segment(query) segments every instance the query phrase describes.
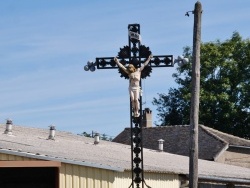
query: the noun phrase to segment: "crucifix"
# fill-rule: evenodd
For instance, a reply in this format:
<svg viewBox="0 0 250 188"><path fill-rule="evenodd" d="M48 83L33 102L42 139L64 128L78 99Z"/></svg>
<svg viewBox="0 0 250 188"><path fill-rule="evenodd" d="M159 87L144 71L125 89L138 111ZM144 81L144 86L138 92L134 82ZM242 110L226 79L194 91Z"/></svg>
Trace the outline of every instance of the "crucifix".
<svg viewBox="0 0 250 188"><path fill-rule="evenodd" d="M143 188L145 184L149 188L144 179L143 160L143 152L142 121L142 110L141 79L149 78L151 71L152 73L152 68L163 67L174 67L173 55L159 55L153 56L149 48L141 44L140 25L138 24L128 24L128 45L121 48L116 57L104 57L96 58L96 62L90 62L83 68L87 71L95 71L95 66L98 69L117 69L120 74L120 77L124 77L125 79L129 79L130 105L130 109L131 151L131 164L132 182L129 187L135 188L134 187L136 184L136 188L139 188L141 184Z"/></svg>

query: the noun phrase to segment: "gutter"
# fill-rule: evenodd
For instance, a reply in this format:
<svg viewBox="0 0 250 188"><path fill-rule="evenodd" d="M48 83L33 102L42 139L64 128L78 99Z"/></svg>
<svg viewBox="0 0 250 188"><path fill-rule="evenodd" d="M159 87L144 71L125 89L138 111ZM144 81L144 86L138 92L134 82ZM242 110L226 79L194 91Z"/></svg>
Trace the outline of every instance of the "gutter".
<svg viewBox="0 0 250 188"><path fill-rule="evenodd" d="M203 175L199 175L198 178L198 183L216 183L227 184L244 185L250 185L250 179L239 178L225 177L209 176ZM180 175L182 182L185 182L189 180L189 175L187 174L185 175Z"/></svg>
<svg viewBox="0 0 250 188"><path fill-rule="evenodd" d="M110 165L104 165L96 163L89 162L83 161L72 160L65 158L52 157L50 156L44 155L40 155L38 152L37 154L24 152L11 150L5 149L0 149L0 153L11 155L15 155L23 157L27 157L29 158L45 160L52 161L58 161L64 163L77 165L82 166L84 166L98 168L102 169L115 171L120 172L124 172L124 170L123 168L108 166Z"/></svg>
<svg viewBox="0 0 250 188"><path fill-rule="evenodd" d="M229 145L229 147L237 148L250 149L250 146L243 146L233 145Z"/></svg>
<svg viewBox="0 0 250 188"><path fill-rule="evenodd" d="M210 176L200 175L199 175L198 180L199 178L199 182L207 182L209 181L214 182L227 183L242 184L246 185L250 185L250 179L236 178L219 177Z"/></svg>

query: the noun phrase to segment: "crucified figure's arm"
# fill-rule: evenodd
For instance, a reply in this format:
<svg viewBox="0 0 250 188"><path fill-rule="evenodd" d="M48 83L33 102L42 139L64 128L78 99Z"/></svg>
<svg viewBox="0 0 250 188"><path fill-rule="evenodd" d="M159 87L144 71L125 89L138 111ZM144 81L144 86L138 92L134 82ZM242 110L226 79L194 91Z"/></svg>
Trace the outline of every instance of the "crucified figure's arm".
<svg viewBox="0 0 250 188"><path fill-rule="evenodd" d="M140 68L140 72L141 71L143 70L145 66L147 66L151 59L152 59L153 55L151 54L145 62Z"/></svg>
<svg viewBox="0 0 250 188"><path fill-rule="evenodd" d="M115 57L114 60L119 67L123 70L124 70L124 73L125 71L128 75L129 73L126 68L126 67L122 65L119 61L117 57Z"/></svg>

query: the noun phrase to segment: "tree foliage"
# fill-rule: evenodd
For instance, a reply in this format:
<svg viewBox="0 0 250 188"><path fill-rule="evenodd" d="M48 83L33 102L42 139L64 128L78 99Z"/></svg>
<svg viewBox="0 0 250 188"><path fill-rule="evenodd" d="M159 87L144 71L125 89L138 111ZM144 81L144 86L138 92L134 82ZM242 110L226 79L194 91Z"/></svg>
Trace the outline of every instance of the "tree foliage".
<svg viewBox="0 0 250 188"><path fill-rule="evenodd" d="M100 140L112 141L114 139L112 137L104 133L105 134L99 134L100 138L99 136ZM88 133L84 131L83 133L79 134L79 135L87 137L94 138L94 136L96 133L92 131L92 133Z"/></svg>
<svg viewBox="0 0 250 188"><path fill-rule="evenodd" d="M250 139L250 55L250 39L243 39L238 32L234 32L231 38L222 42L218 40L214 42L201 43L200 89L200 100L199 123L227 133ZM179 88L170 88L167 94L159 94L159 98L153 98L153 104L157 106L158 115L161 126L168 125L185 124L189 124L190 118L191 83L192 57L192 52L190 47L184 47L184 56L189 57L191 63L189 63L177 68L177 73L173 74L173 76Z"/></svg>

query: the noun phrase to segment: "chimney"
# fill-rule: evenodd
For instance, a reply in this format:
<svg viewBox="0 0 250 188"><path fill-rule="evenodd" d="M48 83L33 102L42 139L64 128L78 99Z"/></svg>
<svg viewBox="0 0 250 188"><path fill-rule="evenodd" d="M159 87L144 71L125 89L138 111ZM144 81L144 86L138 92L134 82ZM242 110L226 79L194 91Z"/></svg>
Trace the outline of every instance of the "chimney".
<svg viewBox="0 0 250 188"><path fill-rule="evenodd" d="M50 125L49 127L50 127L49 131L49 135L48 139L51 140L55 140L55 130L56 130L54 125Z"/></svg>
<svg viewBox="0 0 250 188"><path fill-rule="evenodd" d="M94 138L94 143L95 145L99 143L100 141L100 137L99 133L95 133Z"/></svg>
<svg viewBox="0 0 250 188"><path fill-rule="evenodd" d="M159 147L159 151L162 152L163 150L163 144L164 140L163 139L159 139L158 142Z"/></svg>
<svg viewBox="0 0 250 188"><path fill-rule="evenodd" d="M4 134L12 135L12 128L13 124L11 119L7 119L6 124L6 128Z"/></svg>
<svg viewBox="0 0 250 188"><path fill-rule="evenodd" d="M152 112L149 108L145 108L145 110L143 110L143 116L142 119L143 117L142 122L142 127L152 127Z"/></svg>

